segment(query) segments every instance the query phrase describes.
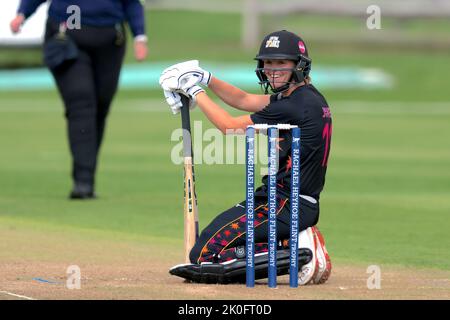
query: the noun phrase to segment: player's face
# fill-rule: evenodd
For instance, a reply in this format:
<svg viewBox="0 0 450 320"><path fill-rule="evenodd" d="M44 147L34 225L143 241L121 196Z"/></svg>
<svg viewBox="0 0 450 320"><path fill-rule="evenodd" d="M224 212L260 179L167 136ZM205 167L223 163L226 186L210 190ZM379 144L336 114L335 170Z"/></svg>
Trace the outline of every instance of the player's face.
<svg viewBox="0 0 450 320"><path fill-rule="evenodd" d="M264 60L264 72L270 82L271 86L275 89L284 85L290 80L292 74L292 70L295 66L295 62L288 60Z"/></svg>

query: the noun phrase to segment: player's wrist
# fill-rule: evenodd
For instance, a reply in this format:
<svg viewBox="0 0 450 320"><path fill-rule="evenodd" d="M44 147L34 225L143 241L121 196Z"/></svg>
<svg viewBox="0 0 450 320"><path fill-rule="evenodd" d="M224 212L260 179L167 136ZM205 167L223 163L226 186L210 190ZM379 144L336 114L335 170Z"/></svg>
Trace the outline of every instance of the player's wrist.
<svg viewBox="0 0 450 320"><path fill-rule="evenodd" d="M140 34L142 35L138 35L134 37L134 42L137 43L135 42L147 43L148 41L148 37L144 34Z"/></svg>
<svg viewBox="0 0 450 320"><path fill-rule="evenodd" d="M186 93L190 98L195 100L197 95L203 92L205 92L205 90L201 87L197 85L194 85L186 90Z"/></svg>
<svg viewBox="0 0 450 320"><path fill-rule="evenodd" d="M211 81L212 75L209 71L203 70L202 78L200 82L203 85L207 87L208 87Z"/></svg>

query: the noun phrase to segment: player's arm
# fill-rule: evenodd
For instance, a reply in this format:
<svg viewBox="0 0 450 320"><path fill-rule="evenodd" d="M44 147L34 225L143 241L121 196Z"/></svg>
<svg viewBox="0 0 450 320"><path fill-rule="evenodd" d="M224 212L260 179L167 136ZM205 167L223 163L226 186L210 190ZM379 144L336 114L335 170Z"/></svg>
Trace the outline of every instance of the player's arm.
<svg viewBox="0 0 450 320"><path fill-rule="evenodd" d="M256 112L265 108L270 102L270 95L252 94L244 91L232 85L213 76L209 71L202 69L199 65L198 60L189 60L171 66L165 69L161 74L159 81L164 91L174 91L185 90L196 84L202 85L204 87L209 87L214 94L227 104L237 109L249 112Z"/></svg>
<svg viewBox="0 0 450 320"><path fill-rule="evenodd" d="M249 112L256 112L261 110L269 104L270 100L270 95L252 94L244 91L232 85L213 76L212 76L208 86L219 98L227 104L237 109Z"/></svg>
<svg viewBox="0 0 450 320"><path fill-rule="evenodd" d="M46 2L46 0L21 0L18 8L16 17L10 22L10 28L12 32L14 34L19 32L21 27L27 18L29 18L37 9L42 3Z"/></svg>
<svg viewBox="0 0 450 320"><path fill-rule="evenodd" d="M246 115L235 117L232 116L213 101L212 101L204 91L196 95L196 101L199 107L210 121L222 132L226 134L228 130L235 130L239 129L244 130L246 129L248 125L252 125L253 121L251 120L250 115Z"/></svg>

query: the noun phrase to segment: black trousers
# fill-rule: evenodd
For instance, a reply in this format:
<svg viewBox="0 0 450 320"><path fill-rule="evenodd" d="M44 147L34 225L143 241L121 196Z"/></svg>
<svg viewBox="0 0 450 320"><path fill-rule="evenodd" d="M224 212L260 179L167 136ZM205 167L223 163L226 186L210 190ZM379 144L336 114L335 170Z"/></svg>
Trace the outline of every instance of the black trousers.
<svg viewBox="0 0 450 320"><path fill-rule="evenodd" d="M105 130L107 117L111 103L116 92L121 68L125 52L125 34L123 26L115 27L104 27L100 28L88 26L83 26L79 30L66 30L67 35L77 44L79 52L77 59L52 70L50 70L54 78L65 107L65 116L67 120L67 130L72 160L72 177L74 181L94 185L97 161ZM46 28L45 41L57 33L60 25L48 19Z"/></svg>
<svg viewBox="0 0 450 320"><path fill-rule="evenodd" d="M219 214L201 233L190 253L190 259L192 263L213 262L225 262L237 258L241 258L236 253L236 247L245 245L246 237L246 223L245 200L235 206ZM254 225L255 253L258 253L267 251L268 228L268 215L267 196L257 196L255 199ZM281 197L277 197L277 240L281 241L282 246L287 247L290 234L290 208L289 201ZM299 224L299 231L302 231L317 224L319 217L319 203L313 203L300 197Z"/></svg>

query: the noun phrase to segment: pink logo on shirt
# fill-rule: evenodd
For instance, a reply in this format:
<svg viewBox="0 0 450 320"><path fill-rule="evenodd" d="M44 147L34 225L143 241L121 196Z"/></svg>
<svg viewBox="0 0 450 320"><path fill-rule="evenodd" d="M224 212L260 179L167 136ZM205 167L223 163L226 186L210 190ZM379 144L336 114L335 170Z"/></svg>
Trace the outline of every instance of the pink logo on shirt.
<svg viewBox="0 0 450 320"><path fill-rule="evenodd" d="M323 113L323 118L331 118L331 112L328 106L326 107L322 107Z"/></svg>

